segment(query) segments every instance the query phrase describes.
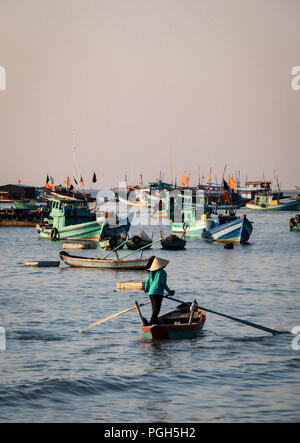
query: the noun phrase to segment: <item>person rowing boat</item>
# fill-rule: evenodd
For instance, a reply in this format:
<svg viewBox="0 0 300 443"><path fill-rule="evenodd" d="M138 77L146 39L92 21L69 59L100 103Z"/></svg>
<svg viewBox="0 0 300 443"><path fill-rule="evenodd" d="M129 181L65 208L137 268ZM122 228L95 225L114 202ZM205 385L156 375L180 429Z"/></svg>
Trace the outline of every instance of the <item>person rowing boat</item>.
<svg viewBox="0 0 300 443"><path fill-rule="evenodd" d="M152 307L152 315L149 323L150 325L157 324L163 298L164 290L166 290L170 296L174 296L175 291L170 289L167 284L167 274L164 269L170 261L160 258L156 257L153 261L149 269L149 273L148 278L145 284L145 293L149 293L149 297L151 301Z"/></svg>

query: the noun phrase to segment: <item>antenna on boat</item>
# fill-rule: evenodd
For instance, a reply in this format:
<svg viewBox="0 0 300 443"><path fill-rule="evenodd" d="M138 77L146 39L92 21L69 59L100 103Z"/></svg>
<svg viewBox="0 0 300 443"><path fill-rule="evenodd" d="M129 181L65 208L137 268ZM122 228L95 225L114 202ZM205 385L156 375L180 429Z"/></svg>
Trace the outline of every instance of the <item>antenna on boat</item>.
<svg viewBox="0 0 300 443"><path fill-rule="evenodd" d="M75 175L76 159L76 131L77 130L73 129L73 160L72 178L72 181L74 181Z"/></svg>
<svg viewBox="0 0 300 443"><path fill-rule="evenodd" d="M170 170L171 180L171 184L173 184L173 168L172 153L172 145L170 142Z"/></svg>
<svg viewBox="0 0 300 443"><path fill-rule="evenodd" d="M224 181L225 173L227 165L226 162L225 164L222 177L222 183Z"/></svg>

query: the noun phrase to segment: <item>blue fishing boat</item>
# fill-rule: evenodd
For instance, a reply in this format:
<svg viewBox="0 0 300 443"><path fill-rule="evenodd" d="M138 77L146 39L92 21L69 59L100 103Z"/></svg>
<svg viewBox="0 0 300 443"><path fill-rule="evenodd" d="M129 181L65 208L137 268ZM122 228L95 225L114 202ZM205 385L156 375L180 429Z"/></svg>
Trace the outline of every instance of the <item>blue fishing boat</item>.
<svg viewBox="0 0 300 443"><path fill-rule="evenodd" d="M249 239L253 229L252 224L247 218L245 214L240 217L225 217L220 215L215 218L211 218L209 215L199 220L195 219L190 219L180 223L171 222L172 231L179 234L186 233L187 238L193 237L196 238L221 242L246 243Z"/></svg>
<svg viewBox="0 0 300 443"><path fill-rule="evenodd" d="M184 199L183 202L180 220L171 219L170 221L172 230L173 233L178 234L186 233L187 238L196 238L221 242L246 243L249 239L253 229L252 224L245 215L238 217L234 215L213 215L204 212L204 196L201 190L198 194L198 203L197 208L190 198L187 202Z"/></svg>

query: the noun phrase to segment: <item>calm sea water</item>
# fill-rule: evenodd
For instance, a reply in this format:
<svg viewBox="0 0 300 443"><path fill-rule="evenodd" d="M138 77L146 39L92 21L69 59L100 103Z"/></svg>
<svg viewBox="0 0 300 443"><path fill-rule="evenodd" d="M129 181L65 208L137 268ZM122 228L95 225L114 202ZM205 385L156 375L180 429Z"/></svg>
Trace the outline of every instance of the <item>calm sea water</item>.
<svg viewBox="0 0 300 443"><path fill-rule="evenodd" d="M299 405L300 385L300 352L292 349L293 334L273 336L208 313L203 335L197 339L154 343L148 343L143 340L138 316L134 311L107 322L81 335L77 331L92 322L132 306L136 298L139 302L148 301L144 293L114 292L118 281L146 278L147 272L121 272L109 270L73 269L63 265L58 268L28 268L23 265L26 260L57 260L63 244L40 239L34 228L0 228L0 325L6 329L6 351L0 351L1 372L0 383L0 422L185 422L226 422L253 421L257 422L296 421L300 419ZM300 258L300 233L290 232L288 222L293 213L258 213L248 211L248 217L255 223L249 246L236 245L233 250L225 250L223 245L201 241L188 242L186 250L173 252L163 251L157 243L145 256L154 254L170 260L167 270L169 287L176 290L176 298L188 301L197 298L199 305L281 330L289 330L300 324L299 268ZM104 255L101 249L73 253L95 256ZM165 299L161 312L167 312L177 305ZM142 226L147 233L158 237L158 228ZM147 305L143 310L144 316L149 317L151 309ZM142 227L135 226L132 233L138 233Z"/></svg>

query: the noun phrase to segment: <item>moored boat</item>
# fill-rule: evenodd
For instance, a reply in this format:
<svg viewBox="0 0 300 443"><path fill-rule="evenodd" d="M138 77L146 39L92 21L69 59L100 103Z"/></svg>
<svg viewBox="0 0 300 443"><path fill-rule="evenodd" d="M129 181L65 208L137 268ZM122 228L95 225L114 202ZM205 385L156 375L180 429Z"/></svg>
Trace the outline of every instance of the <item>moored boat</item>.
<svg viewBox="0 0 300 443"><path fill-rule="evenodd" d="M36 226L38 232L41 238L55 240L63 240L67 239L78 240L82 239L92 241L98 241L101 227L101 225L97 222L95 214L91 213L85 200L79 200L75 198L53 197L46 198L51 206L51 211L48 218L43 223Z"/></svg>
<svg viewBox="0 0 300 443"><path fill-rule="evenodd" d="M109 238L101 240L99 242L100 247L105 250L112 250L116 248L119 250L119 249L123 249L127 237L127 233L125 233L118 236L116 236Z"/></svg>
<svg viewBox="0 0 300 443"><path fill-rule="evenodd" d="M178 237L177 235L173 234L167 237L162 237L162 238L160 242L163 249L170 250L181 250L185 248L186 244L185 236L185 234L184 233L182 237Z"/></svg>
<svg viewBox="0 0 300 443"><path fill-rule="evenodd" d="M35 203L37 202L33 200L31 200L26 201L15 201L13 202L16 209L25 210L36 210L40 207Z"/></svg>
<svg viewBox="0 0 300 443"><path fill-rule="evenodd" d="M72 267L91 268L113 269L122 270L145 270L149 268L151 264L155 257L134 259L114 259L116 260L95 257L91 257L75 256L70 254L65 251L61 251L60 256L64 263Z"/></svg>
<svg viewBox="0 0 300 443"><path fill-rule="evenodd" d="M174 310L159 317L159 323L154 325L146 325L145 320L141 315L137 302L136 305L140 318L145 339L150 341L157 340L167 340L190 339L201 335L206 320L206 316L205 312L196 307L191 311L189 307L180 305Z"/></svg>
<svg viewBox="0 0 300 443"><path fill-rule="evenodd" d="M46 208L41 208L37 210L32 211L30 210L26 210L10 208L11 209L0 209L0 226L15 227L35 227L37 223L43 219L44 215L48 213Z"/></svg>
<svg viewBox="0 0 300 443"><path fill-rule="evenodd" d="M137 250L141 248L146 249L147 249L151 248L152 244L152 239L143 231L138 235L136 235L129 239L126 243L128 249L133 250Z"/></svg>
<svg viewBox="0 0 300 443"><path fill-rule="evenodd" d="M55 240L66 240L64 239L97 241L110 239L115 236L118 236L124 232L128 232L131 223L130 216L125 220L116 225L109 225L105 219L101 224L96 220L96 214L91 212L85 200L80 200L73 198L48 197L51 207L51 211L48 219L45 219L45 222L36 226L37 231L39 232L40 238Z"/></svg>
<svg viewBox="0 0 300 443"><path fill-rule="evenodd" d="M300 200L287 198L282 198L281 193L267 193L263 194L257 194L254 199L254 200L249 202L245 205L247 209L263 211L296 211L300 210Z"/></svg>
<svg viewBox="0 0 300 443"><path fill-rule="evenodd" d="M178 223L171 221L171 225L173 233L182 233L186 232L186 236L189 237L222 242L246 243L249 239L253 229L251 222L247 218L245 214L240 217L232 216L222 216L220 215L215 218L211 218L210 215L203 214L200 220L196 219L192 212L189 217L185 218L185 221Z"/></svg>

